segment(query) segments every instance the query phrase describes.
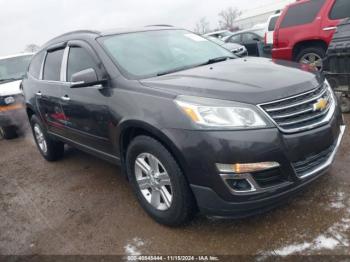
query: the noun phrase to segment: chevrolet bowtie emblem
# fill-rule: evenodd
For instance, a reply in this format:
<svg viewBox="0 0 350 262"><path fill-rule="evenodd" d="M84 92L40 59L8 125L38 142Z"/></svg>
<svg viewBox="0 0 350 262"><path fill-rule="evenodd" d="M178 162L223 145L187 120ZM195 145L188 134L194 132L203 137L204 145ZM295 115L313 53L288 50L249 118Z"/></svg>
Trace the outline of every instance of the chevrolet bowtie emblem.
<svg viewBox="0 0 350 262"><path fill-rule="evenodd" d="M314 104L313 105L313 111L322 111L326 109L328 104L328 101L326 99L322 98L321 98Z"/></svg>

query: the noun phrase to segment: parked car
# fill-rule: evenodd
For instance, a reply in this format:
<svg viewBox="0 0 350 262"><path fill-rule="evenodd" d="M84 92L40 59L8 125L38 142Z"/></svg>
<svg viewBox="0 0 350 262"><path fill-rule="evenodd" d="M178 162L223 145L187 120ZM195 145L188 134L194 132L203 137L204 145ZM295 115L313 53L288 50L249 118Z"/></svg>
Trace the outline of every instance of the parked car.
<svg viewBox="0 0 350 262"><path fill-rule="evenodd" d="M11 139L17 136L18 127L22 125L21 120L26 119L25 114L23 100L23 96L20 88L20 84L21 80L25 73L29 64L32 54L28 53L23 53L10 56L2 57L0 59L0 136L6 139Z"/></svg>
<svg viewBox="0 0 350 262"><path fill-rule="evenodd" d="M77 31L60 36L47 43L33 58L23 84L27 112L38 149L44 158L49 161L59 160L63 155L65 143L120 165L131 185L140 204L150 216L160 223L173 226L181 224L191 219L198 209L205 214L218 216L243 217L269 210L301 190L328 170L334 159L345 129L340 111L332 90L322 75L290 67L288 62L275 62L268 59L250 57L239 59L226 49L186 30L166 27L147 27L102 32L92 31Z"/></svg>
<svg viewBox="0 0 350 262"><path fill-rule="evenodd" d="M269 46L272 49L273 44L274 32L276 25L277 22L279 17L280 17L280 13L276 14L275 14L269 17L268 20L267 25L265 29L265 46Z"/></svg>
<svg viewBox="0 0 350 262"><path fill-rule="evenodd" d="M336 33L335 33L327 51L326 57L324 60L324 72L330 84L335 92L339 96L341 108L344 113L350 113L350 18L343 20L338 26Z"/></svg>
<svg viewBox="0 0 350 262"><path fill-rule="evenodd" d="M282 59L299 62L306 64L310 64L320 70L324 67L322 61L326 53L329 44L332 38L337 26L342 19L350 16L350 0L302 0L288 5L282 13L277 23L274 35L274 46L272 52L272 57L276 59Z"/></svg>
<svg viewBox="0 0 350 262"><path fill-rule="evenodd" d="M248 55L247 49L243 46L235 43L226 43L220 39L214 37L210 37L204 37L211 41L223 47L239 57L243 57Z"/></svg>
<svg viewBox="0 0 350 262"><path fill-rule="evenodd" d="M203 35L207 37L208 37L208 36L217 38L222 39L226 37L231 36L233 33L227 30L218 30L220 31L216 31L209 33Z"/></svg>
<svg viewBox="0 0 350 262"><path fill-rule="evenodd" d="M258 28L259 29L255 29L245 30L237 32L230 36L225 38L224 41L227 43L234 43L239 44L245 46L249 55L258 57L261 56L261 50L258 46L264 42L264 29Z"/></svg>

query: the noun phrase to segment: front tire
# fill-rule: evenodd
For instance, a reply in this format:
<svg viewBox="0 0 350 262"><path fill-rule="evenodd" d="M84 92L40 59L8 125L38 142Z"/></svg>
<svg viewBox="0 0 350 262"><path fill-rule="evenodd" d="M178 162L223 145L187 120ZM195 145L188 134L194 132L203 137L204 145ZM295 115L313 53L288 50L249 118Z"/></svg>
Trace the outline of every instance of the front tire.
<svg viewBox="0 0 350 262"><path fill-rule="evenodd" d="M138 136L132 141L127 150L126 159L128 178L140 204L151 217L159 223L169 226L179 226L191 220L196 210L195 202L188 184L178 164L169 151L159 142L151 137L143 136Z"/></svg>
<svg viewBox="0 0 350 262"><path fill-rule="evenodd" d="M41 154L46 160L51 162L54 161L58 160L62 158L64 154L64 143L57 141L53 139L49 136L44 128L42 123L38 117L34 115L33 115L30 122L35 142Z"/></svg>
<svg viewBox="0 0 350 262"><path fill-rule="evenodd" d="M10 126L6 127L0 127L0 134L4 139L8 140L13 139L18 137L17 130L18 129L14 126Z"/></svg>

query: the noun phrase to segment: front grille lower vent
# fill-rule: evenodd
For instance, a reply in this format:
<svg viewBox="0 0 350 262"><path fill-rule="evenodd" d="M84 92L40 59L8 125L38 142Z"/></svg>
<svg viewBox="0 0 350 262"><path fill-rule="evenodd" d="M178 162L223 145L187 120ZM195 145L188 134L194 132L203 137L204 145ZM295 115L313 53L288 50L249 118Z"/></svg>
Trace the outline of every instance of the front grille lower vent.
<svg viewBox="0 0 350 262"><path fill-rule="evenodd" d="M334 102L332 92L327 84L325 84L312 91L303 94L280 100L260 105L260 107L277 125L283 132L290 133L298 132L312 128L321 125L326 122L328 122L328 117L334 112Z"/></svg>
<svg viewBox="0 0 350 262"><path fill-rule="evenodd" d="M303 177L307 174L311 172L323 164L328 160L335 148L335 146L332 146L317 154L310 156L305 159L304 160L292 163L294 169L298 177Z"/></svg>

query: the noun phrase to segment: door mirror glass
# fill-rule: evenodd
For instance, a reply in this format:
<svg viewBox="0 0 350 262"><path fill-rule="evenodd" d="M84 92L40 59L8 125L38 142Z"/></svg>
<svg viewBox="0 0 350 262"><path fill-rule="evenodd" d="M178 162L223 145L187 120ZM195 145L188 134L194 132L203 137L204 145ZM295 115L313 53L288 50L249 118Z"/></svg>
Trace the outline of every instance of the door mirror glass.
<svg viewBox="0 0 350 262"><path fill-rule="evenodd" d="M102 80L98 80L98 78L96 72L93 68L89 68L75 73L72 75L71 80L72 83L71 88L75 88L86 87L90 86L103 84L106 81Z"/></svg>

